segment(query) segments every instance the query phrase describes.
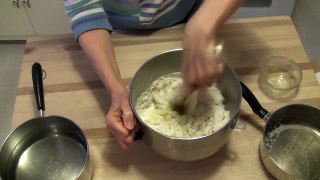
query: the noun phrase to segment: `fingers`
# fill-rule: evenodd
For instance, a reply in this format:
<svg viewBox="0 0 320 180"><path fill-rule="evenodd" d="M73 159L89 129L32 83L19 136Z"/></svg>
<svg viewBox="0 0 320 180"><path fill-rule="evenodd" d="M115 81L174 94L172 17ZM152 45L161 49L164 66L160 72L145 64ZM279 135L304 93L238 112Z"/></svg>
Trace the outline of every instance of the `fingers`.
<svg viewBox="0 0 320 180"><path fill-rule="evenodd" d="M129 105L124 105L123 108L122 113L123 111L122 119L123 117L123 123L126 129L127 128L129 130L133 130L134 128L135 123L135 119L131 109Z"/></svg>
<svg viewBox="0 0 320 180"><path fill-rule="evenodd" d="M116 129L107 128L109 129L109 130L114 136L122 148L125 149L129 148L130 146L133 142L135 133L134 131L130 131L128 136L123 136L118 133Z"/></svg>
<svg viewBox="0 0 320 180"><path fill-rule="evenodd" d="M222 60L218 58L216 58L213 62L212 66L207 66L208 81L207 81L209 86L210 86L214 83L217 82L223 72L223 70L224 64Z"/></svg>
<svg viewBox="0 0 320 180"><path fill-rule="evenodd" d="M126 100L122 102L123 101L118 101L115 98L110 109L107 115L106 116L106 124L108 129L114 136L117 140L121 146L121 147L125 149L129 147L132 143L134 138L134 130L135 120L128 101Z"/></svg>
<svg viewBox="0 0 320 180"><path fill-rule="evenodd" d="M223 65L224 67L223 61L219 59L215 59L203 60L205 58L214 58L210 56L208 57L200 57L200 59L189 60L185 60L183 66L183 72L182 70L183 75L184 95L188 96L189 95L194 91L198 89L209 87L213 85L220 77L223 71Z"/></svg>
<svg viewBox="0 0 320 180"><path fill-rule="evenodd" d="M222 60L219 60L216 65L214 77L215 77L214 83L215 82L220 78L222 74L224 69L222 68L224 68L224 64Z"/></svg>
<svg viewBox="0 0 320 180"><path fill-rule="evenodd" d="M201 49L197 46L186 46L189 48L184 48L183 53L182 75L183 79L184 87L184 91L186 95L189 95L198 88L204 88L212 86L213 83L217 82L220 77L223 70L223 63L222 59L215 56L213 52L214 47L214 43L210 43L205 45L203 45Z"/></svg>

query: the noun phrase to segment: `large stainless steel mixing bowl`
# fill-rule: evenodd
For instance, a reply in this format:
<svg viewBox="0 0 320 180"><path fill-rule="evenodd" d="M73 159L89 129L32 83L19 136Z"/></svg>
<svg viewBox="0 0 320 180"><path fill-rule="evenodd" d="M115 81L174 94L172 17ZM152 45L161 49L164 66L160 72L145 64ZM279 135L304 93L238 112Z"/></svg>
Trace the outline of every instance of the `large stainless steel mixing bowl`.
<svg viewBox="0 0 320 180"><path fill-rule="evenodd" d="M210 156L219 150L222 146L226 144L229 139L232 130L237 120L236 118L242 98L241 93L240 83L234 71L226 64L224 68L224 71L218 84L218 86L222 93L225 99L225 108L230 111L230 120L220 129L213 133L206 136L194 138L172 138L155 131L141 120L136 110L136 104L137 100L143 91L155 80L161 76L167 74L174 72L179 72L182 64L182 49L176 49L174 50L166 51L152 58L142 65L140 69L134 75L130 88L130 103L135 115L139 121L143 134L142 139L151 149L162 155L171 159L183 161L190 161L202 159Z"/></svg>

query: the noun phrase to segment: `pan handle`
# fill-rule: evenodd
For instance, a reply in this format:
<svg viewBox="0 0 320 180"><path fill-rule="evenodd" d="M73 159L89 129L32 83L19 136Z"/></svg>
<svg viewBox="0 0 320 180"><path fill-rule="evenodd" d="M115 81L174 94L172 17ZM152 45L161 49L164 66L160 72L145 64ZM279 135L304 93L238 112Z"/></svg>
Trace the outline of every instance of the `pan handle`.
<svg viewBox="0 0 320 180"><path fill-rule="evenodd" d="M252 109L254 113L258 115L260 118L265 119L265 117L270 113L265 109L264 109L260 103L256 98L249 88L242 82L240 80L242 91L242 96L248 103Z"/></svg>
<svg viewBox="0 0 320 180"><path fill-rule="evenodd" d="M33 83L34 93L36 100L37 108L40 112L41 116L43 115L43 111L45 111L44 95L43 86L42 73L42 69L41 65L37 62L33 64L32 69L32 77Z"/></svg>

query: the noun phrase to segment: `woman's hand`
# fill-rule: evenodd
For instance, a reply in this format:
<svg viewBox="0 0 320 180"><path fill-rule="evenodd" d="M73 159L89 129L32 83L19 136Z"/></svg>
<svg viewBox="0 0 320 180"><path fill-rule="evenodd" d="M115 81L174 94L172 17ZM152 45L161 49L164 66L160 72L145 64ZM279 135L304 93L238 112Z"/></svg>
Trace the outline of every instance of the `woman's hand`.
<svg viewBox="0 0 320 180"><path fill-rule="evenodd" d="M111 106L106 116L106 122L108 130L113 134L121 146L121 147L125 149L129 147L132 143L134 138L135 133L134 129L135 123L135 119L129 103L128 91L125 88L122 90L112 94L111 96L112 100Z"/></svg>
<svg viewBox="0 0 320 180"><path fill-rule="evenodd" d="M182 74L184 86L184 96L189 96L193 92L199 89L211 86L219 77L223 71L223 60L215 55L215 45L214 34L206 30L204 25L202 21L196 19L194 16L188 23L185 30L184 34L183 43L183 57Z"/></svg>
<svg viewBox="0 0 320 180"><path fill-rule="evenodd" d="M184 96L187 96L197 89L207 87L213 84L219 77L223 71L223 63L221 59L215 57L214 46L215 48L215 39L216 33L224 23L236 10L245 0L204 0L201 6L189 21L186 26L183 42L184 53L183 51L184 58L182 70L182 75L184 83Z"/></svg>

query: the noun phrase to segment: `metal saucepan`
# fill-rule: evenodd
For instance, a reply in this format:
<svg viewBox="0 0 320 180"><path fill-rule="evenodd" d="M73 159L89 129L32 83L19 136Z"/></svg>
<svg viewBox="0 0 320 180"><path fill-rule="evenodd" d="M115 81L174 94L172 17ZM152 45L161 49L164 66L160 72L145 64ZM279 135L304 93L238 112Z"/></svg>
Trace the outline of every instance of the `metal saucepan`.
<svg viewBox="0 0 320 180"><path fill-rule="evenodd" d="M220 89L225 100L225 108L230 111L230 120L219 130L209 135L196 138L173 138L162 134L154 130L142 121L136 111L136 103L138 98L145 89L150 86L152 82L161 76L167 74L180 71L182 62L182 49L176 49L174 50L166 51L152 58L142 65L138 71L134 75L130 88L130 104L133 111L138 120L142 133L142 140L152 149L156 152L170 159L182 161L190 161L202 159L212 155L222 147L227 142L234 127L237 121L236 117L241 103L241 89L239 81L233 70L225 64L224 71L218 84L219 89Z"/></svg>
<svg viewBox="0 0 320 180"><path fill-rule="evenodd" d="M241 82L243 98L248 102L252 109L258 116L266 121L263 137L260 144L260 152L261 158L266 168L272 175L278 179L320 179L320 108L302 104L293 104L285 106L277 110L272 114L263 108L250 90Z"/></svg>
<svg viewBox="0 0 320 180"><path fill-rule="evenodd" d="M45 106L44 101L41 64L35 62L32 67L32 75L37 106L41 116L27 121L18 127L8 136L3 145L0 152L0 175L3 180L20 179L28 180L45 179L69 180L74 179L91 179L93 172L93 167L90 163L89 154L89 149L86 137L80 128L72 121L66 118L58 116L45 116L44 114Z"/></svg>

